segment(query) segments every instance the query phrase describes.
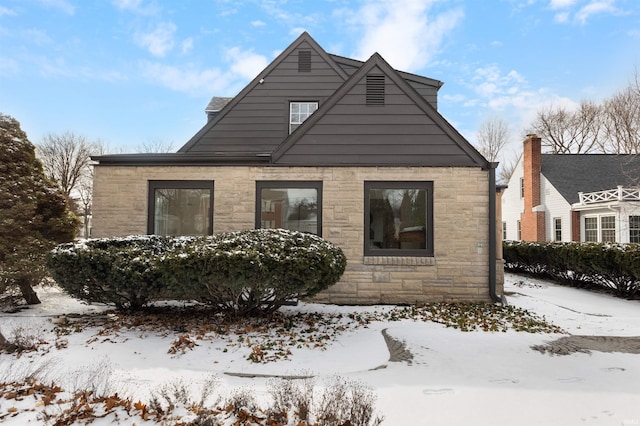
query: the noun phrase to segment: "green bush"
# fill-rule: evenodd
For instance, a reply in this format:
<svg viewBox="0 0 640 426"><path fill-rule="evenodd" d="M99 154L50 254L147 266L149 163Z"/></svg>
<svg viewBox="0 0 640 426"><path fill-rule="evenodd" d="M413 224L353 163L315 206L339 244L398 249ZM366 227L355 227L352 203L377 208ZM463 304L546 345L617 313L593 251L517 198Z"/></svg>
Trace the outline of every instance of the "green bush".
<svg viewBox="0 0 640 426"><path fill-rule="evenodd" d="M154 236L131 236L129 237L94 239L73 243L61 244L51 251L47 259L47 266L54 280L71 296L90 303L96 302L113 304L120 309L126 308L139 309L151 301L167 295L167 287L166 274L162 267L163 256L188 243L189 239Z"/></svg>
<svg viewBox="0 0 640 426"><path fill-rule="evenodd" d="M632 298L640 293L640 245L634 244L538 242L526 242L508 241L503 243L503 256L505 260L505 269L516 272L523 272L545 278L551 278L557 281L579 287L596 288L608 290L621 297Z"/></svg>
<svg viewBox="0 0 640 426"><path fill-rule="evenodd" d="M312 296L334 284L340 279L346 266L346 258L340 248L315 235L281 229L258 229L246 231L218 234L211 237L196 239L179 250L166 257L164 261L167 271L171 271L174 291L202 296L202 288L207 290L206 299L231 315L251 315L271 312L293 299Z"/></svg>
<svg viewBox="0 0 640 426"><path fill-rule="evenodd" d="M89 302L113 303L119 308L138 309L155 300L195 300L208 302L233 315L249 315L272 312L288 301L296 298L312 296L334 284L339 280L346 266L346 258L340 248L315 235L279 229L263 229L219 234L209 237L179 237L137 236L88 240L77 243L62 244L50 252L46 263L50 273L63 289L76 298Z"/></svg>

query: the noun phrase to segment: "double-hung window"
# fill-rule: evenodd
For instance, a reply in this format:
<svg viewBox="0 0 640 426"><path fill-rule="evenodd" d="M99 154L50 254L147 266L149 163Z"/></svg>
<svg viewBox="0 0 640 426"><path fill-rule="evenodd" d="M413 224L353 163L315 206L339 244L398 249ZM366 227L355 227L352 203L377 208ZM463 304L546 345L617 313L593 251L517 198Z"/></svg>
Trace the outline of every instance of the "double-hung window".
<svg viewBox="0 0 640 426"><path fill-rule="evenodd" d="M629 243L640 243L640 216L629 216Z"/></svg>
<svg viewBox="0 0 640 426"><path fill-rule="evenodd" d="M190 235L211 235L213 230L213 181L149 181L148 202L148 234L171 236Z"/></svg>
<svg viewBox="0 0 640 426"><path fill-rule="evenodd" d="M298 101L294 102L290 102L290 112L289 129L289 133L291 133L298 127L310 116L318 109L318 102Z"/></svg>
<svg viewBox="0 0 640 426"><path fill-rule="evenodd" d="M365 243L364 252L366 256L433 256L433 181L412 181L396 182L368 181L364 183L365 197Z"/></svg>
<svg viewBox="0 0 640 426"><path fill-rule="evenodd" d="M590 216L584 218L584 238L585 242L616 242L616 219L614 215L604 215L600 216Z"/></svg>
<svg viewBox="0 0 640 426"><path fill-rule="evenodd" d="M322 181L256 181L256 228L281 228L311 233L321 236L322 226Z"/></svg>
<svg viewBox="0 0 640 426"><path fill-rule="evenodd" d="M562 241L562 218L555 218L553 219L554 227L554 241Z"/></svg>

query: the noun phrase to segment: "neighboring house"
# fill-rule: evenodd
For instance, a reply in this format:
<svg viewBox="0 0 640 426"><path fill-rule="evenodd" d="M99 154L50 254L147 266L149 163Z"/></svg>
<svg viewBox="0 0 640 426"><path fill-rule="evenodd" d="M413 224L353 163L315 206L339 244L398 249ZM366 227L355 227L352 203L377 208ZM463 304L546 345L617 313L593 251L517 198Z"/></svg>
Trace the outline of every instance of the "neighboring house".
<svg viewBox="0 0 640 426"><path fill-rule="evenodd" d="M508 185L502 196L502 218L503 240L540 241L563 241L640 243L640 160L636 155L594 154L541 154L541 139L535 135L528 135L523 144L523 154L510 179Z"/></svg>
<svg viewBox="0 0 640 426"><path fill-rule="evenodd" d="M139 234L206 234L263 227L283 227L318 234L341 247L348 258L348 267L340 282L321 294L315 300L337 303L409 303L446 300L499 300L503 282L502 261L495 260L498 251L495 197L495 166L478 153L436 110L440 81L395 70L377 53L364 62L329 54L304 32L234 98L213 98L207 109L208 123L175 154L126 154L95 157L93 237Z"/></svg>

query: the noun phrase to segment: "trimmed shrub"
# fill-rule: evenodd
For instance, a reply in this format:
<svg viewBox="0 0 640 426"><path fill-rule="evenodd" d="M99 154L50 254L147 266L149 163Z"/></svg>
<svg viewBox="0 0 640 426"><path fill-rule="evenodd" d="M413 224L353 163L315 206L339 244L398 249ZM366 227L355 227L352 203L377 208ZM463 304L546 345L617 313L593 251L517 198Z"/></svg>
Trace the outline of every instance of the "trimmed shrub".
<svg viewBox="0 0 640 426"><path fill-rule="evenodd" d="M503 243L503 254L506 269L515 272L523 272L544 278L551 278L557 281L579 287L596 288L608 290L621 297L632 298L640 293L640 244L624 244L540 242L525 242L509 241Z"/></svg>
<svg viewBox="0 0 640 426"><path fill-rule="evenodd" d="M342 275L346 266L346 258L340 248L315 235L279 229L262 229L220 234L209 237L180 237L138 236L98 239L60 245L49 253L47 265L53 277L63 289L76 298L89 302L111 303L120 308L138 309L155 300L194 300L208 302L233 315L250 315L273 312L289 300L314 295L336 283Z"/></svg>
<svg viewBox="0 0 640 426"><path fill-rule="evenodd" d="M129 237L94 239L59 245L50 252L47 259L47 266L54 280L71 296L90 303L96 302L113 304L120 309L128 308L134 310L141 308L151 301L166 296L171 296L167 293L168 283L164 280L165 274L160 264L164 256L189 242L189 238L177 238L154 236L131 236Z"/></svg>
<svg viewBox="0 0 640 426"><path fill-rule="evenodd" d="M250 315L273 312L288 301L298 298L313 296L337 282L345 271L346 258L340 248L313 234L281 229L257 229L245 231L218 234L211 237L196 239L164 259L165 270L172 273L174 291L201 295L204 287L207 291L207 299L230 315Z"/></svg>

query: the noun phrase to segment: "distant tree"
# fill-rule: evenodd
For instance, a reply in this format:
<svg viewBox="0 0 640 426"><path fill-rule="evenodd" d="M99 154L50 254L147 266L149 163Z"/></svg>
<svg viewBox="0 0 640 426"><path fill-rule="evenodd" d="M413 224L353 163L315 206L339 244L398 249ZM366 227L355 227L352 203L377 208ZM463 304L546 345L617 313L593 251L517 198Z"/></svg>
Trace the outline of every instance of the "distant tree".
<svg viewBox="0 0 640 426"><path fill-rule="evenodd" d="M572 111L565 107L549 107L539 110L529 133L534 133L541 137L543 145L549 148L552 153L585 153L601 151L601 136L603 124L602 115L602 107L590 101L581 101L578 110Z"/></svg>
<svg viewBox="0 0 640 426"><path fill-rule="evenodd" d="M510 159L506 161L504 161L500 164L500 168L498 174L498 181L504 184L508 183L514 171L522 156L522 151L517 156Z"/></svg>
<svg viewBox="0 0 640 426"><path fill-rule="evenodd" d="M46 274L45 257L48 251L56 244L72 240L78 223L77 217L68 209L67 198L58 185L46 177L41 162L35 157L35 148L14 118L0 113L0 291L4 292L11 287L19 288L27 304L36 304L40 302L32 286L39 283Z"/></svg>
<svg viewBox="0 0 640 426"><path fill-rule="evenodd" d="M67 131L61 134L47 134L40 143L36 145L36 154L43 164L45 175L59 184L77 215L82 216L84 226L83 237L89 237L89 218L91 214L93 182L93 169L90 156L101 154L105 151L104 143L99 140L90 141L84 136Z"/></svg>
<svg viewBox="0 0 640 426"><path fill-rule="evenodd" d="M147 141L148 142L144 142L136 147L136 152L143 153L168 153L176 151L172 142L168 142L158 138L154 138Z"/></svg>
<svg viewBox="0 0 640 426"><path fill-rule="evenodd" d="M640 153L640 78L636 70L634 78L630 84L624 89L605 101L603 105L603 123L605 136L603 146L603 151L609 153L622 154L620 153L635 154Z"/></svg>
<svg viewBox="0 0 640 426"><path fill-rule="evenodd" d="M42 162L45 174L50 179L58 183L67 197L71 197L73 191L77 189L80 183L87 175L90 168L90 156L96 151L96 144L90 141L84 136L67 131L61 134L49 134L44 137L41 143L37 144L36 149L38 157Z"/></svg>
<svg viewBox="0 0 640 426"><path fill-rule="evenodd" d="M497 161L499 155L509 139L509 127L506 121L499 117L491 117L483 121L476 133L477 141L477 149L485 158L491 162Z"/></svg>

